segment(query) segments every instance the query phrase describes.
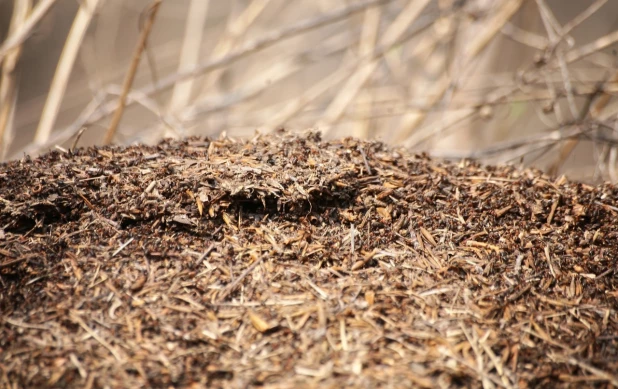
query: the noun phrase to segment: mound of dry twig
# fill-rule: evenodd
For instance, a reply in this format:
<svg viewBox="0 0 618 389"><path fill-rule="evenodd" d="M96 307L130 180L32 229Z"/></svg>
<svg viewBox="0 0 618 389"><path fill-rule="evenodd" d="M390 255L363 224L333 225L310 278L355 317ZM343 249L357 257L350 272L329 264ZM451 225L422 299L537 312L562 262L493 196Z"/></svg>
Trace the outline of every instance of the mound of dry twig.
<svg viewBox="0 0 618 389"><path fill-rule="evenodd" d="M374 387L387 384L399 387L549 387L618 385L617 299L616 187L608 185L594 187L507 167L485 167L474 163L446 164L373 143L353 140L322 142L316 134L300 137L285 134L276 139L167 141L156 146L108 147L49 153L39 158L11 162L0 167L0 381L6 387L242 387L269 386Z"/></svg>

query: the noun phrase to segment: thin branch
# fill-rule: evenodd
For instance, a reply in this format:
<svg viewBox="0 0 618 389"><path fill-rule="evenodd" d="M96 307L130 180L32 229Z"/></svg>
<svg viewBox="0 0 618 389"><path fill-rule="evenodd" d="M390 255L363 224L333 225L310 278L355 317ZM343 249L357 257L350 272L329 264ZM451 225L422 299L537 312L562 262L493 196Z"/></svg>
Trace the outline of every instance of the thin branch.
<svg viewBox="0 0 618 389"><path fill-rule="evenodd" d="M501 7L486 24L483 30L471 43L466 49L464 56L464 61L468 62L479 54L521 7L523 3L523 0L504 0Z"/></svg>
<svg viewBox="0 0 618 389"><path fill-rule="evenodd" d="M545 50L548 44L548 40L547 38L523 29L519 27L512 23L508 22L504 26L501 30L502 34L517 42L521 43L535 49L540 50Z"/></svg>
<svg viewBox="0 0 618 389"><path fill-rule="evenodd" d="M580 112L578 120L582 121L589 116L593 119L598 119L603 109L605 108L611 97L606 91L601 92L601 85L598 85L595 93L590 95L586 101L585 105ZM579 142L579 139L575 138L569 140L560 148L559 155L549 168L549 172L552 174L556 174L559 169L564 163L575 148ZM618 82L618 72L616 72L610 82ZM600 93L600 95L593 107L592 104Z"/></svg>
<svg viewBox="0 0 618 389"><path fill-rule="evenodd" d="M562 27L557 20L555 16L547 5L545 0L536 0L538 6L540 10L540 14L546 28L550 42L550 48L549 52L555 52L567 94L566 96L568 104L572 117L577 117L577 110L572 91L573 89L568 67L564 58L564 54L559 45L560 42L565 35Z"/></svg>
<svg viewBox="0 0 618 389"><path fill-rule="evenodd" d="M229 22L225 33L212 51L211 58L221 58L227 55L237 43L246 33L256 20L263 12L271 0L252 0L247 6L233 22ZM202 84L200 93L205 94L211 92L215 81L219 79L223 73L223 69L218 69L208 74Z"/></svg>
<svg viewBox="0 0 618 389"><path fill-rule="evenodd" d="M603 36L588 44L572 49L566 53L565 59L569 64L592 54L605 48L617 42L618 42L618 31L614 31Z"/></svg>

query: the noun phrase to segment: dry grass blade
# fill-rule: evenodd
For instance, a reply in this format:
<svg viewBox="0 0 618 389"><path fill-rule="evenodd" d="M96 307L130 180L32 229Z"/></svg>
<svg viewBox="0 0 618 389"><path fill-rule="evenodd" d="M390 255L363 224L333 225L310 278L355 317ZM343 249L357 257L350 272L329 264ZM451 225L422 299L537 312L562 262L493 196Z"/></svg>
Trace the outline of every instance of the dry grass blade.
<svg viewBox="0 0 618 389"><path fill-rule="evenodd" d="M123 82L121 94L118 100L115 112L105 135L104 144L110 144L115 136L117 128L123 115L126 104L128 94L133 82L143 52L146 47L148 38L152 29L153 24L161 4L162 0L153 0L152 4L147 8L148 15L142 28L138 41L134 50L130 65Z"/></svg>

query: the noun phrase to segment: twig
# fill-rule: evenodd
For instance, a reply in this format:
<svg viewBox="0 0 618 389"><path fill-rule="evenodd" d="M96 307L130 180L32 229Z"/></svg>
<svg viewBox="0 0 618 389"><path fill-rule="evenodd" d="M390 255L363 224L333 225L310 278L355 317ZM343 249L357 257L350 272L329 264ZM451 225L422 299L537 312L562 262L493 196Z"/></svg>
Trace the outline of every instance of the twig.
<svg viewBox="0 0 618 389"><path fill-rule="evenodd" d="M128 93L132 85L139 63L141 59L141 55L144 50L157 13L160 7L162 0L153 0L153 3L148 8L149 15L143 27L137 44L135 48L131 62L123 83L121 95L118 100L117 106L108 129L104 140L104 144L110 144L114 137L119 123L122 117L126 104Z"/></svg>
<svg viewBox="0 0 618 389"><path fill-rule="evenodd" d="M573 95L573 89L571 79L566 62L564 58L564 54L559 44L565 35L562 28L553 13L544 0L536 0L538 6L540 10L540 15L548 34L550 44L549 50L546 51L550 53L555 53L561 73L565 88L568 105L571 112L572 117L577 117L577 110ZM559 106L555 106L557 111Z"/></svg>
<svg viewBox="0 0 618 389"><path fill-rule="evenodd" d="M540 145L544 147L548 144L555 144L561 141L572 139L598 139L607 142L611 142L611 139L607 139L585 133L591 131L589 128L583 129L576 125L571 125L569 129L555 130L551 132L538 134L527 138L503 142L487 148L474 151L461 153L453 152L435 152L429 153L434 157L450 159L478 159L490 157L496 154L502 153L509 150L518 149L525 146L530 145L536 146Z"/></svg>
<svg viewBox="0 0 618 389"><path fill-rule="evenodd" d="M358 51L361 56L365 56L375 51L378 42L381 17L381 8L370 8L365 11ZM364 118L355 136L365 140L370 134L369 133L371 129L371 118ZM362 100L366 102L370 106L369 111L370 111L376 96L372 92L365 89L361 95ZM386 63L390 65L389 56L385 56Z"/></svg>
<svg viewBox="0 0 618 389"><path fill-rule="evenodd" d="M550 354L550 358L557 362L566 363L577 366L583 370L595 375L605 381L610 382L613 386L618 386L618 377L595 367L577 359L573 357L560 355L556 354Z"/></svg>
<svg viewBox="0 0 618 389"><path fill-rule="evenodd" d="M465 50L464 60L468 63L482 51L503 27L519 9L523 5L523 0L505 0L502 3L500 8L486 24L483 31L477 36Z"/></svg>
<svg viewBox="0 0 618 389"><path fill-rule="evenodd" d="M337 22L363 10L389 2L390 0L364 0L335 10L328 14L310 18L301 21L295 24L273 32L262 37L248 42L237 50L224 57L216 59L200 64L189 70L179 73L173 74L163 79L158 83L143 90L148 95L166 90L178 82L200 75L215 69L227 66L251 54L264 49L282 41L312 30Z"/></svg>
<svg viewBox="0 0 618 389"><path fill-rule="evenodd" d="M591 110L592 104L601 92L600 86L597 86L595 93L589 95L584 106L580 111L577 121L582 122L589 114L593 119L597 119L599 115L609 101L610 95L604 92ZM550 166L548 170L550 174L555 175L577 145L579 142L579 138L575 137L570 139L560 148L558 156L554 162ZM618 72L616 72L610 82L614 82L618 81Z"/></svg>
<svg viewBox="0 0 618 389"><path fill-rule="evenodd" d="M568 22L563 26L563 37L567 36L571 31L582 23L599 10L608 0L597 0L593 3L586 9L574 18Z"/></svg>
<svg viewBox="0 0 618 389"><path fill-rule="evenodd" d="M358 149L360 152L363 159L363 161L367 170L368 175L372 175L373 174L371 169L368 163L367 157L363 147L359 145L358 148Z"/></svg>
<svg viewBox="0 0 618 389"><path fill-rule="evenodd" d="M515 41L521 43L537 50L543 50L547 47L548 41L546 37L538 35L529 31L523 29L508 21L501 30L501 33Z"/></svg>
<svg viewBox="0 0 618 389"><path fill-rule="evenodd" d="M29 260L31 258L29 257L24 256L17 258L8 260L1 263L0 264L0 269L6 267L8 267L17 263L18 263Z"/></svg>
<svg viewBox="0 0 618 389"><path fill-rule="evenodd" d="M585 57L601 50L617 42L618 42L618 31L614 31L597 39L590 43L573 49L566 53L565 59L568 63L572 63Z"/></svg>

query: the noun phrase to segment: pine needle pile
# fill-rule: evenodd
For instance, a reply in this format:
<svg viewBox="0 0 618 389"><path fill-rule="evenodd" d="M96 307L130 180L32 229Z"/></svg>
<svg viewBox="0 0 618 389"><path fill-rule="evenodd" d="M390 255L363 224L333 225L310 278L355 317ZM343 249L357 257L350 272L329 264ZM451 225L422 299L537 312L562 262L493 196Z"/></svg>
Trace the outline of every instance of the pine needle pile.
<svg viewBox="0 0 618 389"><path fill-rule="evenodd" d="M52 152L35 159L26 158L0 165L0 381L3 387L274 387L313 386L328 387L393 385L399 387L609 387L618 383L617 253L616 201L618 190L613 185L591 186L512 167L489 167L470 162L444 163L372 142L349 139L325 142L315 133L300 135L283 134L246 140L195 138L183 141L166 141L155 146L105 147Z"/></svg>

